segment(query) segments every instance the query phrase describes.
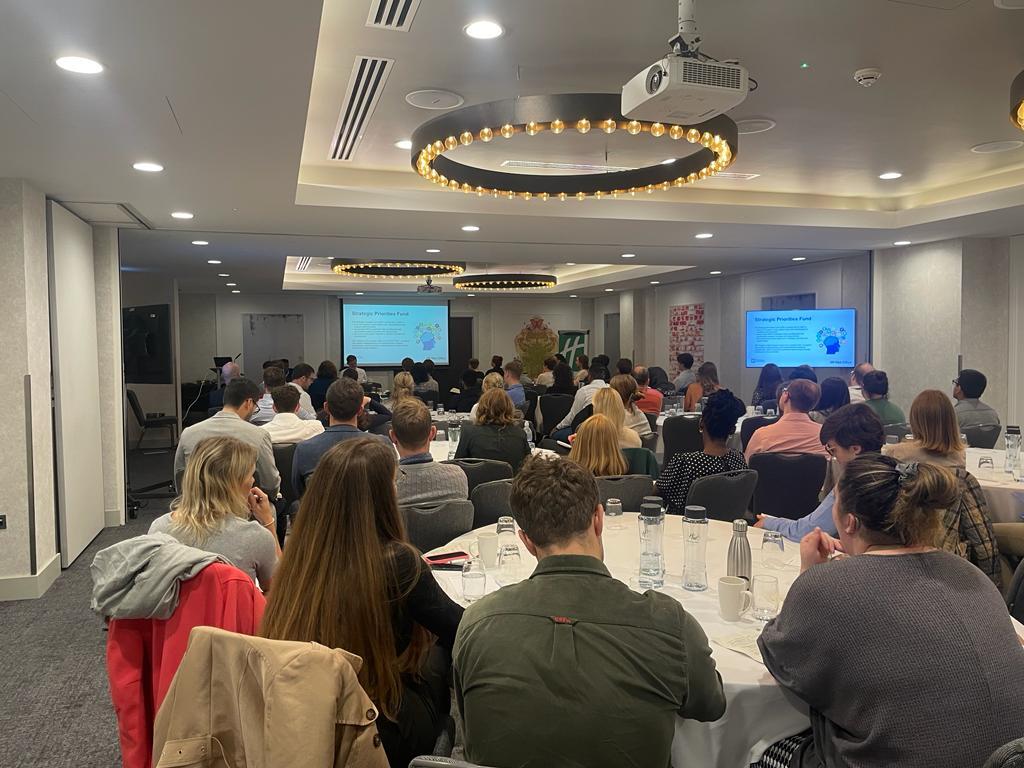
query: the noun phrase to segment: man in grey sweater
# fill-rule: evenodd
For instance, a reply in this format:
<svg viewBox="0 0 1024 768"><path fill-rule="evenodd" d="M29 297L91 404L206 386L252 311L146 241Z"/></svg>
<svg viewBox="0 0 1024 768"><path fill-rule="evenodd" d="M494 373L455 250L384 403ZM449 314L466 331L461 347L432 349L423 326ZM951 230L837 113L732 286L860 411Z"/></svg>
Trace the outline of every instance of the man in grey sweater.
<svg viewBox="0 0 1024 768"><path fill-rule="evenodd" d="M399 504L421 506L438 504L452 500L466 500L468 496L468 481L465 473L459 466L434 462L429 449L437 430L433 425L430 412L422 401L414 398L406 398L394 407L390 436L397 448L400 459L396 483Z"/></svg>

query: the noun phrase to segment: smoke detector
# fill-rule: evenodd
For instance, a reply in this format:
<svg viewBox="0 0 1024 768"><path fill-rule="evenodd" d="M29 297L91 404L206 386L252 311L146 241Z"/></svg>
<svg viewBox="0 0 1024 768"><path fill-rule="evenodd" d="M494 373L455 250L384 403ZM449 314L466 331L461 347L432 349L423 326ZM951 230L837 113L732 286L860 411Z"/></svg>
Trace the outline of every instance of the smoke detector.
<svg viewBox="0 0 1024 768"><path fill-rule="evenodd" d="M853 76L855 81L860 85L864 87L869 87L876 83L882 76L881 70L876 68L864 68L856 71Z"/></svg>

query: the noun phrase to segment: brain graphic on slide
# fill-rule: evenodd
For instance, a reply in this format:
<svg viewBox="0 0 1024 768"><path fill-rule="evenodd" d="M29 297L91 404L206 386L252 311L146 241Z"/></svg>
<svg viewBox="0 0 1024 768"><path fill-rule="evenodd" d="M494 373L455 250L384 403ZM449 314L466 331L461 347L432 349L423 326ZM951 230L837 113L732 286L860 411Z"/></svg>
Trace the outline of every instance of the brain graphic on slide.
<svg viewBox="0 0 1024 768"><path fill-rule="evenodd" d="M816 340L819 348L824 348L827 355L833 355L838 353L840 349L847 341L847 332L845 328L841 327L837 328L824 327L816 332Z"/></svg>
<svg viewBox="0 0 1024 768"><path fill-rule="evenodd" d="M415 342L420 345L424 351L429 351L434 349L441 332L440 324L436 323L419 323L415 329Z"/></svg>

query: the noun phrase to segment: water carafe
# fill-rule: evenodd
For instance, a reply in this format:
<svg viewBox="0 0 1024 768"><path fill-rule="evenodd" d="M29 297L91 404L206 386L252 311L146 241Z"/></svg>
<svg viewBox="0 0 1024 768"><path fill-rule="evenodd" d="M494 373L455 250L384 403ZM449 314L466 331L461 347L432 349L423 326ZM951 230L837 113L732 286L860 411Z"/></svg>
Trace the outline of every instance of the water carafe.
<svg viewBox="0 0 1024 768"><path fill-rule="evenodd" d="M638 517L640 540L639 586L643 589L659 588L664 585L665 563L663 549L664 525L665 518L664 513L659 504L641 504L640 516Z"/></svg>
<svg viewBox="0 0 1024 768"><path fill-rule="evenodd" d="M1005 453L1004 468L1005 472L1012 475L1015 479L1019 479L1021 472L1021 460L1020 456L1021 446L1021 431L1019 426L1009 425L1006 428L1005 439Z"/></svg>
<svg viewBox="0 0 1024 768"><path fill-rule="evenodd" d="M707 509L701 506L689 505L684 508L684 517L682 522L684 543L683 588L689 591L703 591L708 588L706 562L706 555L708 534Z"/></svg>

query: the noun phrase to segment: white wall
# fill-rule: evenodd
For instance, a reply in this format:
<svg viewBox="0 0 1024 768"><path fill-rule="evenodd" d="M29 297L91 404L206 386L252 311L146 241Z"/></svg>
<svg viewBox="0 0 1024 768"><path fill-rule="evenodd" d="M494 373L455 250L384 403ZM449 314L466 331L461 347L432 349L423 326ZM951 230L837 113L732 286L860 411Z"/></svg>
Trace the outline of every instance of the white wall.
<svg viewBox="0 0 1024 768"><path fill-rule="evenodd" d="M620 347L623 343L622 332L622 314L620 310L620 294L610 294L593 299L593 311L589 326L591 330L591 342L589 348L589 357L605 352L605 345L604 332L606 315L620 313ZM613 365L615 360L611 360Z"/></svg>
<svg viewBox="0 0 1024 768"><path fill-rule="evenodd" d="M1010 244L1008 238L990 239L972 238L963 241L961 280L961 343L962 367L982 371L989 380L983 400L1001 414L1006 414L1008 410L1009 341L1010 337L1010 279L1009 256Z"/></svg>
<svg viewBox="0 0 1024 768"><path fill-rule="evenodd" d="M212 377L210 369L213 365L213 359L217 354L217 319L216 294L187 294L181 293L179 297L180 378L184 382L197 382Z"/></svg>
<svg viewBox="0 0 1024 768"><path fill-rule="evenodd" d="M1014 237L1009 240L1009 312L1008 317L1009 333L1008 344L1009 348L1008 381L1007 391L1008 401L1006 423L1019 425L1024 423L1024 237Z"/></svg>
<svg viewBox="0 0 1024 768"><path fill-rule="evenodd" d="M704 359L719 364L723 357L722 338L721 279L705 279L658 287L654 292L655 319L654 332L655 343L653 357L645 361L648 366L658 365L671 373L671 365L677 354L686 350L669 349L669 313L672 306L703 303L705 307L705 326L704 330L705 348ZM736 387L734 383L720 376L726 387Z"/></svg>

